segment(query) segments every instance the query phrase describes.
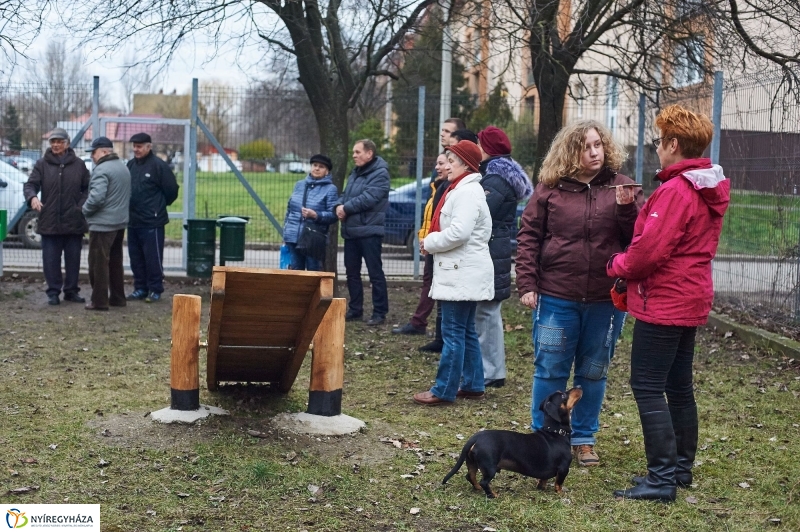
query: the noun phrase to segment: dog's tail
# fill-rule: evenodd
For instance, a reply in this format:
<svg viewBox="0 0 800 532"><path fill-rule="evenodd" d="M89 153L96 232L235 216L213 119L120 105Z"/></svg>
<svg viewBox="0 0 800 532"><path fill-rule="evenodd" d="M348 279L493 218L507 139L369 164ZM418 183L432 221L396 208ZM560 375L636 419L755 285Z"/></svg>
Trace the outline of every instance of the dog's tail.
<svg viewBox="0 0 800 532"><path fill-rule="evenodd" d="M456 474L463 464L469 452L474 444L476 439L474 434L466 443L463 447L460 455L455 465L445 477L442 481L442 484L445 484L452 476Z"/></svg>

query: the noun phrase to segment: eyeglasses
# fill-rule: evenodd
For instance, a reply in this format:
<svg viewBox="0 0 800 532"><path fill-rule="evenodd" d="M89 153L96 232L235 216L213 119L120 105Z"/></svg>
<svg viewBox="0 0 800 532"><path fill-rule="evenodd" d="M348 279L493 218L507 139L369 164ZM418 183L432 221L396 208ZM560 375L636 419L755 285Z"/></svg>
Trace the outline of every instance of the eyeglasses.
<svg viewBox="0 0 800 532"><path fill-rule="evenodd" d="M661 144L662 141L668 141L673 139L674 138L660 137L659 138L655 138L651 141L655 148L658 148Z"/></svg>

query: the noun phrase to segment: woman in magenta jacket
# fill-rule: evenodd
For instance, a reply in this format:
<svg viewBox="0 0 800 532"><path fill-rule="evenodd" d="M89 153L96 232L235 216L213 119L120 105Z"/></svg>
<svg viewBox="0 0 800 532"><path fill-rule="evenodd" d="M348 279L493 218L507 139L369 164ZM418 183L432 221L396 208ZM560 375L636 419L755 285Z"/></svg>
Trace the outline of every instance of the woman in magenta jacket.
<svg viewBox="0 0 800 532"><path fill-rule="evenodd" d="M655 121L662 135L654 141L662 168L656 176L661 183L645 204L636 221L633 239L626 251L612 257L607 268L608 276L626 278L628 311L635 319L631 358L631 385L642 423L648 471L646 477L634 477L634 488L614 491L615 497L675 501L677 486L684 487L692 483L692 466L697 448L698 428L697 408L693 393L692 370L696 328L706 323L713 299L712 261L717 250L724 214L729 202L730 183L723 175L722 168L701 155L712 140L713 126L709 119L674 104L662 110Z"/></svg>

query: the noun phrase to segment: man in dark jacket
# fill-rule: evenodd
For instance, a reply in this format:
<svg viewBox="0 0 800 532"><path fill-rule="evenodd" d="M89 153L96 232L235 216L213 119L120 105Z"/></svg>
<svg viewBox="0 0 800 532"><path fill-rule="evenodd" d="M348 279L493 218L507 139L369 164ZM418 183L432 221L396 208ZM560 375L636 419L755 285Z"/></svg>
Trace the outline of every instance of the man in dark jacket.
<svg viewBox="0 0 800 532"><path fill-rule="evenodd" d="M177 197L179 188L173 173L167 164L153 153L150 134L138 132L129 139L133 144L134 158L127 163L131 176L131 191L128 230L128 247L130 264L134 279L134 290L126 299L153 302L160 300L163 290L163 265L164 227L169 221L166 207L174 202Z"/></svg>
<svg viewBox="0 0 800 532"><path fill-rule="evenodd" d="M510 297L511 290L512 232L516 233L515 221L517 204L531 195L532 185L529 177L519 164L510 157L512 146L506 133L493 125L477 133L483 159L479 169L483 177L481 181L492 218L492 235L489 248L494 267L495 285L495 296L493 301L478 301L475 322L480 341L484 370L485 386L500 387L504 385L506 375L503 326L501 312L502 301Z"/></svg>
<svg viewBox="0 0 800 532"><path fill-rule="evenodd" d="M387 162L377 155L375 143L367 138L356 142L353 148L353 156L355 167L349 176L340 204L336 206L335 212L342 224L342 236L344 240L344 259L350 300L346 320L351 321L361 318L363 314L363 286L361 276L362 259L366 264L372 286L373 309L371 319L365 322L369 325L379 325L383 323L388 312L388 295L385 277L382 267L381 252L382 241L385 231L385 217L388 206L388 196L390 189L390 179Z"/></svg>
<svg viewBox="0 0 800 532"><path fill-rule="evenodd" d="M39 213L37 231L42 237L43 272L48 286L46 291L49 305L59 305L59 295L63 289L65 301L84 303L85 299L80 296L78 283L83 234L89 229L80 208L87 199L90 175L84 163L69 146L69 136L63 128L55 128L49 135L49 147L42 158L36 162L23 191L27 204ZM65 275L62 279L61 262L62 253L64 257ZM41 191L41 201L37 196Z"/></svg>
<svg viewBox="0 0 800 532"><path fill-rule="evenodd" d="M94 165L89 185L89 195L82 209L89 226L89 278L92 289L91 301L86 306L86 310L107 311L111 305L117 307L127 306L124 290L123 245L124 231L129 219L129 206L131 182L130 173L126 166L113 151L113 143L107 138L102 136L93 140L89 149Z"/></svg>

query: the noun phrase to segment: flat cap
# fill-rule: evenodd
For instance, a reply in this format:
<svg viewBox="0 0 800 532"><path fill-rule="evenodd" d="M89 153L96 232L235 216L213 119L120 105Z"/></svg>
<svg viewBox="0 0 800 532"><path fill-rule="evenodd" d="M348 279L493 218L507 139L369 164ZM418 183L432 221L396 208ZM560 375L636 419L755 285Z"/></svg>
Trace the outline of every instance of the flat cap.
<svg viewBox="0 0 800 532"><path fill-rule="evenodd" d="M87 152L92 152L99 148L113 148L113 144L111 140L104 136L102 136L93 140L90 147L85 150Z"/></svg>
<svg viewBox="0 0 800 532"><path fill-rule="evenodd" d="M130 142L135 143L151 143L152 141L151 137L149 134L142 132L134 134L130 139Z"/></svg>
<svg viewBox="0 0 800 532"><path fill-rule="evenodd" d="M71 140L66 130L62 128L55 128L49 133L48 140L58 139Z"/></svg>

